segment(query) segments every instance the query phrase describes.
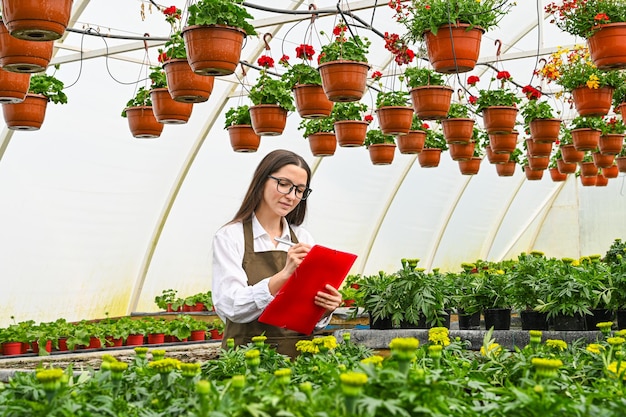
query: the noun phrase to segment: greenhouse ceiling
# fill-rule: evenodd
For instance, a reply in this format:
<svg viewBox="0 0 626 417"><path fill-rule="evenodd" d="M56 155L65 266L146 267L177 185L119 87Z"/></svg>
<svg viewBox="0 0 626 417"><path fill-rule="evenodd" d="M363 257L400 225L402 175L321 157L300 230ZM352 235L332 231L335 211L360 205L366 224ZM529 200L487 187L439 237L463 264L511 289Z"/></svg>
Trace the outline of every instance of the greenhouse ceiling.
<svg viewBox="0 0 626 417"><path fill-rule="evenodd" d="M234 216L257 162L272 149L290 149L304 156L314 171L306 225L319 244L359 255L350 273L371 274L399 269L401 258L420 258L420 267L458 270L461 263L479 259L498 260L515 258L519 253L535 249L557 257L604 253L615 238L626 237L624 174L609 181L607 187L586 187L572 174L563 182L553 182L547 172L540 181L528 181L519 166L512 177L500 177L485 157L477 175L461 175L457 163L444 153L437 168L421 168L416 155L395 154L392 165L373 166L365 147L338 148L333 156L314 157L298 126L301 120L297 112L290 112L283 135L262 138L257 153L234 153L224 126L225 113L230 107L249 103L247 93L259 75L258 57L269 54L276 62L285 54L295 61L295 47L307 42L318 51L335 25L343 18L355 33L372 41L368 53L370 72L381 71L383 87L403 85L398 77L405 67L395 65L382 36L385 32L402 34L407 30L395 21L393 10L383 1L272 1L270 7L254 2L245 2L259 36L247 36L242 52L242 64L233 75L217 77L208 102L195 104L188 124L166 125L159 139L135 139L121 113L140 86L149 87L150 67L157 66L159 51L171 34L161 10L173 5L183 10L184 19L191 1L172 1L167 4L144 0L113 3L74 0L70 23L64 36L55 42L54 56L47 72L65 82L68 104L49 104L42 129L27 132L4 129L0 135L0 272L4 284L0 296L0 327L15 320L51 320L62 317L72 320L155 310L154 297L170 287L184 296L211 289L211 242L214 232ZM498 71L508 71L517 85L539 86L564 119L575 117L575 109L557 98L558 88L533 74L557 48L585 42L560 31L543 11L548 1L518 1L496 27L483 35L478 63L473 71L445 77L457 92L472 74L481 78L479 86L485 89ZM372 79L362 100L374 115L376 92L382 87ZM412 45L419 57L410 66L428 66L421 44ZM468 99L463 90L454 100Z"/></svg>

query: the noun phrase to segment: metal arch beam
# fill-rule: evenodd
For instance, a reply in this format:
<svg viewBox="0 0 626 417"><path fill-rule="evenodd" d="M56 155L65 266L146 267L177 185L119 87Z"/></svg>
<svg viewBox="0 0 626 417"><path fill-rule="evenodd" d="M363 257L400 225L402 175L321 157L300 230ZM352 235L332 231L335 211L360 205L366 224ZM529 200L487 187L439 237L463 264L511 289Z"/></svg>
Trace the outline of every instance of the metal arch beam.
<svg viewBox="0 0 626 417"><path fill-rule="evenodd" d="M561 193L564 188L566 182L571 180L569 177L566 181L559 183L558 187L553 191L552 195L544 204L542 208L543 214L541 217L539 226L537 227L533 237L531 240L531 247L527 249L530 251L534 247L545 220L555 201ZM547 207L547 209L543 209Z"/></svg>
<svg viewBox="0 0 626 417"><path fill-rule="evenodd" d="M161 236L170 214L177 197L188 174L204 142L215 122L218 116L225 106L232 91L237 87L234 83L222 95L218 104L213 109L192 147L191 147L186 159L179 172L165 201L149 242L132 292L127 311L129 315L135 310L138 304L148 272ZM262 52L264 47L264 43L260 43L250 55L249 60L253 62ZM303 3L305 0L299 0L292 5L294 9ZM272 32L273 36L281 29L282 25L277 25Z"/></svg>

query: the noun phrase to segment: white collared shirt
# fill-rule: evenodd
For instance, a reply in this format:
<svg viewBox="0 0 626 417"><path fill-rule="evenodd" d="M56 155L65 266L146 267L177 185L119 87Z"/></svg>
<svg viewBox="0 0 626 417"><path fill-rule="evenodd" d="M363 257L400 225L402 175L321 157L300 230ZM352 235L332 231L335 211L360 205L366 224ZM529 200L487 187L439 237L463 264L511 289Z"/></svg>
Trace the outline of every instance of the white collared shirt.
<svg viewBox="0 0 626 417"><path fill-rule="evenodd" d="M243 223L238 222L224 226L218 230L213 239L213 273L212 298L217 313L223 321L227 319L237 323L246 323L257 319L274 297L270 293L268 285L270 277L265 278L253 286L248 285L248 278L242 266L245 248ZM273 241L273 236L269 236L253 214L252 223L252 229L255 252L277 250L287 252L290 246L280 243L275 247ZM291 228L294 232L299 242L314 245L314 241L312 235L302 227L292 225ZM283 217L282 238L291 241L289 225ZM323 328L328 324L330 317L323 319L317 324L316 329Z"/></svg>

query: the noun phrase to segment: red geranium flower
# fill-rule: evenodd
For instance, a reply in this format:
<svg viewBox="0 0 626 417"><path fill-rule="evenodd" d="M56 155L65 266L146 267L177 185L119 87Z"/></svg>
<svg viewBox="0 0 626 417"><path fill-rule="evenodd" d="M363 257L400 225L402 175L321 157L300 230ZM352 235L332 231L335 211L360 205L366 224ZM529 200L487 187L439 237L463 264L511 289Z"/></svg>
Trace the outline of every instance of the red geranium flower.
<svg viewBox="0 0 626 417"><path fill-rule="evenodd" d="M529 100L535 100L540 98L542 94L539 90L535 88L530 85L527 85L522 88L522 92L526 95Z"/></svg>
<svg viewBox="0 0 626 417"><path fill-rule="evenodd" d="M370 114L364 116L364 121L369 122L367 123L371 123L374 119L372 115Z"/></svg>
<svg viewBox="0 0 626 417"><path fill-rule="evenodd" d="M286 66L288 65L289 56L285 54L280 58L279 62L281 65Z"/></svg>
<svg viewBox="0 0 626 417"><path fill-rule="evenodd" d="M168 60L168 57L166 52L161 52L158 56L157 58L158 62L162 63Z"/></svg>
<svg viewBox="0 0 626 417"><path fill-rule="evenodd" d="M608 22L610 19L608 15L604 13L599 13L594 17L594 21Z"/></svg>
<svg viewBox="0 0 626 417"><path fill-rule="evenodd" d="M341 24L336 26L333 28L333 35L338 36L342 35L347 29L346 25L345 24Z"/></svg>
<svg viewBox="0 0 626 417"><path fill-rule="evenodd" d="M181 11L179 8L178 10L176 6L171 6L163 10L163 14L164 14L167 16L180 16Z"/></svg>
<svg viewBox="0 0 626 417"><path fill-rule="evenodd" d="M306 44L301 44L300 46L296 47L296 54L297 58L309 60L311 60L313 56L315 53L313 46Z"/></svg>
<svg viewBox="0 0 626 417"><path fill-rule="evenodd" d="M472 95L471 94L468 100L471 105L476 104L477 100L477 97L476 97Z"/></svg>
<svg viewBox="0 0 626 417"><path fill-rule="evenodd" d="M264 55L260 57L259 57L257 62L259 66L261 66L265 68L269 68L274 67L274 60L270 56Z"/></svg>
<svg viewBox="0 0 626 417"><path fill-rule="evenodd" d="M425 8L426 10L430 10L431 8L431 6L430 5L426 5Z"/></svg>
<svg viewBox="0 0 626 417"><path fill-rule="evenodd" d="M499 80L509 80L511 77L510 73L507 71L499 71L497 74L496 78Z"/></svg>
<svg viewBox="0 0 626 417"><path fill-rule="evenodd" d="M468 77L467 82L468 84L473 86L480 81L479 77L474 75Z"/></svg>
<svg viewBox="0 0 626 417"><path fill-rule="evenodd" d="M383 75L382 72L378 71L374 71L371 76L371 78L377 81L381 79L382 75Z"/></svg>
<svg viewBox="0 0 626 417"><path fill-rule="evenodd" d="M422 123L422 128L425 129L429 129L430 127L428 123Z"/></svg>

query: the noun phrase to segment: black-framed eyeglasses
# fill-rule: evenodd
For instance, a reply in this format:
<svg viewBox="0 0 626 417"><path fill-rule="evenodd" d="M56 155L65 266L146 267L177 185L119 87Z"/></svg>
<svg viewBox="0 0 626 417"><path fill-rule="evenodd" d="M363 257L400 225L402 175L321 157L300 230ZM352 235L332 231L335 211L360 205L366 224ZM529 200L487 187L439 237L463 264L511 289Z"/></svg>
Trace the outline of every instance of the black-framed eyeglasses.
<svg viewBox="0 0 626 417"><path fill-rule="evenodd" d="M284 178L278 178L271 175L267 176L277 182L277 191L282 194L287 195L291 193L295 188L295 197L301 200L306 200L312 191L313 190L303 185L297 186L289 180Z"/></svg>

